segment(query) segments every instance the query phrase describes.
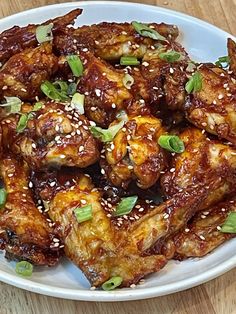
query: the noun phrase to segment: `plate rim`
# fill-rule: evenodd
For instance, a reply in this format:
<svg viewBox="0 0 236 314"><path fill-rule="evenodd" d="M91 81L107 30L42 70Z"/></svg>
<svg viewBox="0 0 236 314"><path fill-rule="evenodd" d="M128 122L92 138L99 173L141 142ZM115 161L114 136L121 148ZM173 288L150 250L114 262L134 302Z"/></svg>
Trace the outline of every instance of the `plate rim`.
<svg viewBox="0 0 236 314"><path fill-rule="evenodd" d="M10 274L0 269L0 281L32 292L54 297L74 300L89 301L98 301L105 302L138 300L151 298L166 295L191 288L213 279L227 272L236 266L236 256L232 256L232 257L211 269L192 277L176 282L154 287L145 287L137 289L124 289L107 292L98 290L88 290L64 288L43 284L20 277L14 274ZM10 22L16 18L33 14L37 11L43 11L49 8L57 8L64 7L69 9L81 6L88 7L94 4L99 5L119 6L147 8L168 14L175 15L189 22L197 24L200 23L208 29L218 32L218 35L225 39L227 37L236 38L233 35L208 22L182 12L158 6L139 3L116 1L78 1L74 2L68 2L48 5L38 7L13 14L0 19L0 28L2 23Z"/></svg>

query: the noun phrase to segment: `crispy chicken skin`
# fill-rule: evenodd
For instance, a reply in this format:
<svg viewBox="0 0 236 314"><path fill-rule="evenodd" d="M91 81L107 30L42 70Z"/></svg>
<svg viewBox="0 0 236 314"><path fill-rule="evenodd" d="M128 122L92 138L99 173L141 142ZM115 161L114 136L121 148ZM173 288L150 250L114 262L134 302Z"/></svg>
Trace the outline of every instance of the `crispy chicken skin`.
<svg viewBox="0 0 236 314"><path fill-rule="evenodd" d="M80 55L83 61L85 70L81 79L78 85L78 90L85 95L85 112L88 117L102 127L106 127L115 119L116 115L120 110L125 109L128 113L137 115L142 114L149 114L149 110L144 101L149 99L147 84L140 73L136 73L130 72L134 80L134 82L130 89L125 86L124 80L127 71L120 70L116 69L103 60L96 58L93 54L89 53L81 53Z"/></svg>
<svg viewBox="0 0 236 314"><path fill-rule="evenodd" d="M119 60L121 56L134 56L141 59L149 47L157 43L158 41L145 37L139 35L131 24L127 23L107 23L102 23L89 26L83 26L77 29L64 30L62 33L55 36L54 41L55 50L61 55L65 55L77 52L79 50L84 49L88 49L97 56L107 60ZM175 40L179 34L178 29L176 26L163 23L159 24L153 23L149 25L163 36L167 38L167 40Z"/></svg>
<svg viewBox="0 0 236 314"><path fill-rule="evenodd" d="M52 52L52 46L49 42L45 44L33 49L29 48L11 57L5 64L0 71L0 93L1 97L6 96L14 96L19 97L23 100L34 100L37 95L38 97L41 93L40 86L44 80L48 80L55 74L58 68L58 61L56 56Z"/></svg>
<svg viewBox="0 0 236 314"><path fill-rule="evenodd" d="M227 44L228 50L229 62L230 68L229 66L230 71L233 71L233 74L236 75L236 43L230 38L228 38Z"/></svg>
<svg viewBox="0 0 236 314"><path fill-rule="evenodd" d="M226 71L218 67L202 64L198 70L202 78L202 89L198 92L194 92L187 100L184 106L184 109L188 120L199 128L206 130L210 133L217 135L221 139L226 139L236 145L236 99L235 101L236 93L236 80Z"/></svg>
<svg viewBox="0 0 236 314"><path fill-rule="evenodd" d="M106 176L111 183L116 186L120 186L126 189L131 181L135 179L138 186L143 189L147 189L156 183L160 175L160 173L167 165L167 156L164 150L157 143L158 139L165 131L161 124L160 120L151 116L137 116L135 117L129 117L123 128L118 132L112 142L109 142L105 147L105 155L101 155L100 163L105 172Z"/></svg>
<svg viewBox="0 0 236 314"><path fill-rule="evenodd" d="M182 109L185 99L186 94L185 89L185 84L187 80L187 74L186 69L188 64L189 58L183 47L179 44L175 42L171 42L169 43L165 43L165 45L161 45L155 49L149 49L145 54L142 61L141 72L144 78L148 83L148 88L150 92L150 103L153 110L164 109L167 105L167 108L174 111ZM181 54L180 59L174 62L168 62L160 58L160 54L165 53L171 51L175 51ZM164 101L165 107L161 109L161 103L162 105Z"/></svg>
<svg viewBox="0 0 236 314"><path fill-rule="evenodd" d="M45 168L49 166L74 166L84 168L96 162L99 157L98 146L89 129L90 123L85 116L79 115L75 109L68 105L52 102L46 102L41 109L33 113L33 118L28 121L27 127L22 133L17 133L16 129L19 118L19 114L7 116L1 122L3 137L3 145L6 149L11 150L16 154L21 155L29 164L34 169ZM22 113L27 113L32 110L32 106L25 104L22 108Z"/></svg>
<svg viewBox="0 0 236 314"><path fill-rule="evenodd" d="M32 193L28 186L29 184L29 169L26 163L16 159L11 156L5 156L1 158L0 165L0 175L4 183L5 188L7 192L7 200L4 206L1 210L0 219L0 248L6 250L6 257L10 259L22 260L26 260L36 265L44 265L53 266L58 262L60 249L58 247L54 247L53 240L55 234L53 230L50 226L45 216L41 214L34 204Z"/></svg>
<svg viewBox="0 0 236 314"><path fill-rule="evenodd" d="M225 221L229 213L236 211L236 200L229 200L219 203L216 205L209 208L205 211L198 213L191 222L188 222L186 226L179 232L170 239L166 243L163 248L164 254L169 258L173 258L182 260L191 257L200 257L204 256L212 251L226 241L236 235L232 233L224 233L220 231L220 227Z"/></svg>
<svg viewBox="0 0 236 314"><path fill-rule="evenodd" d="M58 227L60 236L64 243L66 256L78 266L79 266L93 286L99 286L111 277L116 276L121 276L123 280L122 286L128 286L133 283L137 283L141 278L150 273L158 271L166 264L165 258L161 255L157 255L143 256L143 250L152 244L154 238L148 225L145 221L141 224L134 217L121 226L120 219L115 218L111 218L112 205L102 198L102 194L94 187L89 177L85 175L80 174L69 181L66 176L67 187L61 179L61 188L55 178L56 184L52 188L45 179L41 185L42 190L40 194L49 210L48 212L51 219ZM76 207L86 206L83 204L92 205L92 219L79 224L73 211ZM138 216L144 215L140 211Z"/></svg>
<svg viewBox="0 0 236 314"><path fill-rule="evenodd" d="M171 162L170 168L161 178L161 183L164 193L168 198L172 198L177 192L186 190L191 187L196 187L200 184L205 184L207 189L209 181L213 180L217 181L216 188L211 190L207 198L202 203L198 210L203 209L208 207L212 204L216 203L226 196L226 195L235 191L235 180L236 158L236 150L217 141L208 139L205 133L204 135L201 130L192 127L185 130L180 136L185 145L185 151L182 153L174 156Z"/></svg>
<svg viewBox="0 0 236 314"><path fill-rule="evenodd" d="M0 61L1 63L5 62L12 56L21 52L27 48L35 48L38 44L36 37L36 29L38 25L31 24L25 27L15 26L5 31L0 34ZM73 25L77 17L82 13L82 9L76 9L63 16L55 18L56 19L49 20L41 25L47 25L51 23L54 25L52 30L53 34L57 33L58 29L64 28L68 25Z"/></svg>

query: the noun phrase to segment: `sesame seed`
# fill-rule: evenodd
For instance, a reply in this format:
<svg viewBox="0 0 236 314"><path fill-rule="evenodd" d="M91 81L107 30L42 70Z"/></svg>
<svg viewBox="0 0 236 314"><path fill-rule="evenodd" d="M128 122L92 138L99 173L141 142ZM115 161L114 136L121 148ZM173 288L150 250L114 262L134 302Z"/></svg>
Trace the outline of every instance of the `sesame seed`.
<svg viewBox="0 0 236 314"><path fill-rule="evenodd" d="M111 106L114 110L116 108L116 104L114 103L113 102Z"/></svg>
<svg viewBox="0 0 236 314"><path fill-rule="evenodd" d="M204 211L203 214L207 216L209 213L209 211Z"/></svg>
<svg viewBox="0 0 236 314"><path fill-rule="evenodd" d="M8 85L7 87L6 85L2 87L2 90L7 90L8 89Z"/></svg>
<svg viewBox="0 0 236 314"><path fill-rule="evenodd" d="M221 211L224 212L227 210L224 208L222 208Z"/></svg>
<svg viewBox="0 0 236 314"><path fill-rule="evenodd" d="M128 142L130 139L131 141L131 136L129 134L127 137Z"/></svg>
<svg viewBox="0 0 236 314"><path fill-rule="evenodd" d="M88 52L88 48L83 48L82 51L84 52Z"/></svg>
<svg viewBox="0 0 236 314"><path fill-rule="evenodd" d="M87 127L89 126L84 125L83 128L86 130L90 129Z"/></svg>
<svg viewBox="0 0 236 314"><path fill-rule="evenodd" d="M97 107L91 107L91 109L90 107L91 111L96 111L97 109Z"/></svg>
<svg viewBox="0 0 236 314"><path fill-rule="evenodd" d="M145 104L145 100L144 99L140 99L139 101L141 104Z"/></svg>
<svg viewBox="0 0 236 314"><path fill-rule="evenodd" d="M130 165L129 164L128 169L132 170L133 168L134 167Z"/></svg>
<svg viewBox="0 0 236 314"><path fill-rule="evenodd" d="M105 170L103 169L101 169L101 174L104 175L105 174Z"/></svg>
<svg viewBox="0 0 236 314"><path fill-rule="evenodd" d="M133 289L137 287L136 286L135 284L131 284L130 287L131 288Z"/></svg>
<svg viewBox="0 0 236 314"><path fill-rule="evenodd" d="M110 147L113 151L115 149L115 145L112 143L110 146Z"/></svg>
<svg viewBox="0 0 236 314"><path fill-rule="evenodd" d="M55 137L55 141L56 141L60 140L60 136L59 135Z"/></svg>
<svg viewBox="0 0 236 314"><path fill-rule="evenodd" d="M54 243L54 247L59 247L60 245L58 242L56 243Z"/></svg>
<svg viewBox="0 0 236 314"><path fill-rule="evenodd" d="M217 226L217 230L219 230L220 232L221 228L220 226L219 226Z"/></svg>
<svg viewBox="0 0 236 314"><path fill-rule="evenodd" d="M122 129L123 132L126 132L126 128L124 126Z"/></svg>
<svg viewBox="0 0 236 314"><path fill-rule="evenodd" d="M154 90L158 90L159 88L155 86L153 88Z"/></svg>
<svg viewBox="0 0 236 314"><path fill-rule="evenodd" d="M87 202L86 200L82 199L81 202L81 204L85 205Z"/></svg>
<svg viewBox="0 0 236 314"><path fill-rule="evenodd" d="M174 69L173 68L169 68L171 69L169 70L172 75L174 73Z"/></svg>
<svg viewBox="0 0 236 314"><path fill-rule="evenodd" d="M32 143L32 148L36 149L36 144L34 143Z"/></svg>
<svg viewBox="0 0 236 314"><path fill-rule="evenodd" d="M53 242L57 243L61 241L57 238L53 238Z"/></svg>
<svg viewBox="0 0 236 314"><path fill-rule="evenodd" d="M143 66L148 67L149 65L149 63L145 61L145 62L142 63Z"/></svg>
<svg viewBox="0 0 236 314"><path fill-rule="evenodd" d="M99 98L101 95L101 90L99 89L95 89L95 93Z"/></svg>
<svg viewBox="0 0 236 314"><path fill-rule="evenodd" d="M55 180L53 183L52 181L49 185L52 187L54 187L56 184Z"/></svg>
<svg viewBox="0 0 236 314"><path fill-rule="evenodd" d="M81 145L79 148L79 152L85 151L84 150L84 146Z"/></svg>
<svg viewBox="0 0 236 314"><path fill-rule="evenodd" d="M11 176L12 178L14 174L8 174L9 179Z"/></svg>
<svg viewBox="0 0 236 314"><path fill-rule="evenodd" d="M21 88L21 91L26 92L27 90L25 88Z"/></svg>
<svg viewBox="0 0 236 314"><path fill-rule="evenodd" d="M229 87L228 86L228 83L226 83L222 86L225 88Z"/></svg>
<svg viewBox="0 0 236 314"><path fill-rule="evenodd" d="M70 134L65 136L67 139L71 138L71 135Z"/></svg>
<svg viewBox="0 0 236 314"><path fill-rule="evenodd" d="M63 154L61 154L60 157L62 159L63 159L67 157Z"/></svg>
<svg viewBox="0 0 236 314"><path fill-rule="evenodd" d="M93 286L89 288L91 289L89 290L93 290L92 291L97 289L95 288L97 287Z"/></svg>
<svg viewBox="0 0 236 314"><path fill-rule="evenodd" d="M191 230L189 228L185 228L185 232L187 233Z"/></svg>
<svg viewBox="0 0 236 314"><path fill-rule="evenodd" d="M223 94L219 94L218 97L219 101L220 100L224 98L224 95Z"/></svg>
<svg viewBox="0 0 236 314"><path fill-rule="evenodd" d="M171 168L169 171L172 173L175 172L175 168Z"/></svg>
<svg viewBox="0 0 236 314"><path fill-rule="evenodd" d="M202 235L201 235L198 237L202 240L205 240L205 237Z"/></svg>
<svg viewBox="0 0 236 314"><path fill-rule="evenodd" d="M205 215L201 215L201 218L204 219L207 217Z"/></svg>
<svg viewBox="0 0 236 314"><path fill-rule="evenodd" d="M169 214L165 213L163 216L164 219L168 219L169 218Z"/></svg>

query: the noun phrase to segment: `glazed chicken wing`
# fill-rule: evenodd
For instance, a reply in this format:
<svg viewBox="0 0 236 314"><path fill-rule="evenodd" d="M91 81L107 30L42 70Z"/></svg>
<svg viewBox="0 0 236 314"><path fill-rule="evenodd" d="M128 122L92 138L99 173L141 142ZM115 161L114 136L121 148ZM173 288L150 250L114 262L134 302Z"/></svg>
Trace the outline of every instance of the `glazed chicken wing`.
<svg viewBox="0 0 236 314"><path fill-rule="evenodd" d="M112 142L109 142L105 147L105 155L102 154L100 162L102 170L105 172L107 178L113 185L122 187L126 189L132 180L136 180L138 186L143 189L147 189L156 183L160 175L160 173L167 165L167 157L166 153L158 144L158 138L165 133L160 120L151 116L138 116L134 117L129 117L123 128L118 132Z"/></svg>
<svg viewBox="0 0 236 314"><path fill-rule="evenodd" d="M48 43L33 49L29 48L11 57L5 64L0 71L0 97L7 96L14 96L19 97L23 100L34 100L36 96L40 96L41 92L40 87L43 81L50 80L51 76L56 72L58 67L57 63L58 61L56 56L52 52L52 45Z"/></svg>
<svg viewBox="0 0 236 314"><path fill-rule="evenodd" d="M41 186L38 181L38 189L45 204L48 208L50 217L57 225L65 246L65 255L72 261L83 271L90 282L92 286L100 286L111 277L116 276L121 276L123 280L122 286L128 286L139 281L143 277L148 274L159 270L165 265L166 261L162 255L143 256L142 252L144 248L149 247L153 242L153 236L148 225L144 221L142 226L137 219L143 214L137 210L134 218L133 214L123 222L123 217L112 218L112 205L102 198L102 194L94 187L87 175L74 175L70 181L66 175L64 181L60 179L60 182L55 176L53 188L44 178L41 182ZM74 208L92 205L92 219L81 223L78 222L74 213ZM144 234L140 233L143 229Z"/></svg>
<svg viewBox="0 0 236 314"><path fill-rule="evenodd" d="M168 258L172 258L174 254L174 259L185 259L189 257L200 257L204 256L212 251L223 243L235 236L235 234L231 233L225 233L221 232L221 226L225 221L229 213L236 211L236 200L228 200L211 207L204 211L197 214L196 215L193 220L188 223L182 230L175 235L165 244L164 249L165 254Z"/></svg>
<svg viewBox="0 0 236 314"><path fill-rule="evenodd" d="M172 198L177 192L186 190L189 188L203 184L207 187L209 181L213 180L218 183L215 189L208 191L210 192L208 196L199 207L199 210L206 208L213 204L218 202L228 194L235 192L236 150L217 141L210 139L198 129L194 128L189 128L179 135L185 145L185 150L183 153L175 155L172 160L170 168L161 178L162 187L167 197Z"/></svg>
<svg viewBox="0 0 236 314"><path fill-rule="evenodd" d="M38 44L36 37L36 30L38 25L31 24L25 27L14 26L10 29L5 31L0 34L0 62L2 63L8 60L12 56L23 51L24 49L29 48L35 48ZM82 9L76 9L63 16L55 18L56 19L49 20L41 25L47 25L53 22L53 27L52 31L54 35L59 29L64 28L69 25L73 25L76 18L82 13Z"/></svg>
<svg viewBox="0 0 236 314"><path fill-rule="evenodd" d="M74 166L82 168L86 167L96 162L99 157L98 146L89 129L90 123L85 116L78 114L76 110L69 104L62 104L54 102L46 102L37 112L32 112L33 106L26 104L22 106L22 114L32 114L31 119L28 120L26 128L20 132L17 132L17 126L20 118L19 114L12 114L3 119L0 123L3 135L2 136L3 147L8 150L12 150L16 154L20 155L28 162L31 167L37 169L52 166L60 167L61 166Z"/></svg>
<svg viewBox="0 0 236 314"><path fill-rule="evenodd" d="M199 128L206 130L210 133L217 135L221 139L226 139L236 145L236 80L226 71L221 68L209 65L201 65L198 70L201 76L202 83L202 87L200 91L194 93L188 97L184 107L185 112L188 120Z"/></svg>
<svg viewBox="0 0 236 314"><path fill-rule="evenodd" d="M127 23L101 23L88 26L83 26L77 29L74 29L63 31L54 38L54 45L57 52L61 55L65 55L77 52L79 50L84 49L88 49L98 57L107 60L119 60L121 56L134 56L138 58L142 58L148 48L157 43L159 41L139 35L131 24ZM163 23L159 24L153 23L148 25L168 40L175 40L179 34L178 29L175 25L170 25Z"/></svg>
<svg viewBox="0 0 236 314"><path fill-rule="evenodd" d="M5 250L7 259L26 260L36 265L46 265L50 266L55 265L58 261L60 254L59 244L55 246L53 240L55 237L55 233L44 215L39 212L34 203L31 189L29 187L29 169L26 163L16 159L11 156L6 156L1 158L0 163L0 175L7 193L7 199L5 204L0 213L0 249Z"/></svg>

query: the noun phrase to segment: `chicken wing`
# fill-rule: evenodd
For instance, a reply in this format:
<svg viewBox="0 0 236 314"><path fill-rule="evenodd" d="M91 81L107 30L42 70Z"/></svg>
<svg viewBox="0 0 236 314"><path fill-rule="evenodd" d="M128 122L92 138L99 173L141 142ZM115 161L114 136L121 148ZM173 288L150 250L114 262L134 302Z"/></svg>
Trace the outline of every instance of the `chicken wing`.
<svg viewBox="0 0 236 314"><path fill-rule="evenodd" d="M78 266L83 271L90 282L94 286L100 286L111 277L116 276L121 276L123 280L122 286L128 286L139 281L143 277L148 274L160 270L166 263L166 259L161 255L142 256L142 250L152 244L153 236L150 229L145 231L146 222L143 223L143 230L137 219L143 214L136 208L136 214L131 216L125 220L121 217L116 218L112 218L113 205L102 199L102 195L92 184L90 178L86 175L77 174L77 178L74 173L70 180L67 174L64 178L60 173L60 181L54 175L54 184L52 188L51 180L49 181L43 179L41 185L38 179L36 190L39 190L42 198L49 211L48 212L50 217L56 224L60 233L61 238L64 242L66 256ZM92 206L92 219L79 224L73 210L78 207L85 206L85 204ZM134 234L141 231L141 228L145 234Z"/></svg>
<svg viewBox="0 0 236 314"><path fill-rule="evenodd" d="M233 71L233 74L236 75L236 43L230 38L228 38L227 46L228 48L229 63L230 67L230 71Z"/></svg>
<svg viewBox="0 0 236 314"><path fill-rule="evenodd" d="M218 136L221 139L226 139L236 145L236 80L226 71L213 65L206 65L204 64L197 68L201 76L202 86L200 91L194 93L188 97L184 107L187 119L196 126Z"/></svg>
<svg viewBox="0 0 236 314"><path fill-rule="evenodd" d="M38 43L36 37L36 30L39 25L30 24L29 26L23 27L15 26L10 29L5 31L0 34L0 62L3 63L7 61L11 57L16 54L21 52L27 48L33 48L37 47ZM53 28L52 30L53 34L57 34L58 29L64 28L69 25L73 25L77 17L82 13L82 9L76 9L63 16L55 18L56 19L49 20L41 25L47 25L53 22Z"/></svg>
<svg viewBox="0 0 236 314"><path fill-rule="evenodd" d="M79 115L76 110L69 104L62 104L54 102L46 102L38 111L32 112L32 106L26 104L22 106L22 114L32 114L31 119L28 120L26 128L20 132L17 132L17 126L20 118L19 114L12 114L4 118L0 123L3 135L2 136L3 147L8 150L12 150L16 154L21 155L29 164L33 168L43 168L51 166L74 166L84 168L96 162L99 157L98 144L90 132L90 123L83 115Z"/></svg>
<svg viewBox="0 0 236 314"><path fill-rule="evenodd" d="M54 265L58 262L60 254L59 242L56 246L54 240L55 234L46 217L38 211L34 203L31 189L29 187L29 169L26 163L16 159L13 157L8 155L1 158L0 165L0 175L3 181L5 189L7 193L7 199L5 205L1 210L0 219L0 249L5 250L7 259L26 260L36 265L46 265L50 266Z"/></svg>
<svg viewBox="0 0 236 314"><path fill-rule="evenodd" d="M14 96L19 97L23 100L34 100L36 96L40 96L41 92L40 87L43 81L50 80L51 76L57 72L58 66L58 61L56 56L52 52L52 46L49 42L34 49L30 48L25 50L20 53L16 54L9 59L5 64L0 71L0 97L7 96Z"/></svg>
<svg viewBox="0 0 236 314"><path fill-rule="evenodd" d="M177 192L186 190L190 187L196 187L200 184L205 184L207 187L209 179L219 183L214 190L211 190L208 196L199 207L199 210L206 208L219 201L228 194L235 192L236 150L217 141L209 139L201 130L194 128L189 128L179 135L185 145L185 151L182 153L174 156L171 162L170 168L161 178L161 182L164 193L168 198L172 198Z"/></svg>
<svg viewBox="0 0 236 314"><path fill-rule="evenodd" d="M134 56L138 58L142 58L148 48L157 43L157 41L147 37L140 36L131 24L127 23L108 23L95 24L90 26L84 26L74 29L63 31L54 38L54 46L56 51L61 55L65 55L77 52L82 49L88 49L98 57L107 60L119 60L121 56ZM148 25L150 26L168 40L175 40L179 33L178 28L174 25L170 25L163 23L159 24L153 23Z"/></svg>
<svg viewBox="0 0 236 314"><path fill-rule="evenodd" d="M157 143L160 136L165 133L160 120L151 116L137 116L135 117L129 117L123 128L118 132L112 142L109 142L105 147L105 155L101 155L100 164L103 172L104 171L108 180L115 186L120 186L126 189L132 180L136 180L138 186L143 189L147 189L156 183L160 175L160 173L167 165L167 154Z"/></svg>
<svg viewBox="0 0 236 314"><path fill-rule="evenodd" d="M164 254L169 258L173 258L182 260L191 257L200 257L204 256L212 251L226 241L236 235L232 233L225 233L221 232L221 226L225 221L229 213L236 211L236 201L230 199L226 201L209 208L206 210L197 214L185 227L185 228L172 237L163 247Z"/></svg>

